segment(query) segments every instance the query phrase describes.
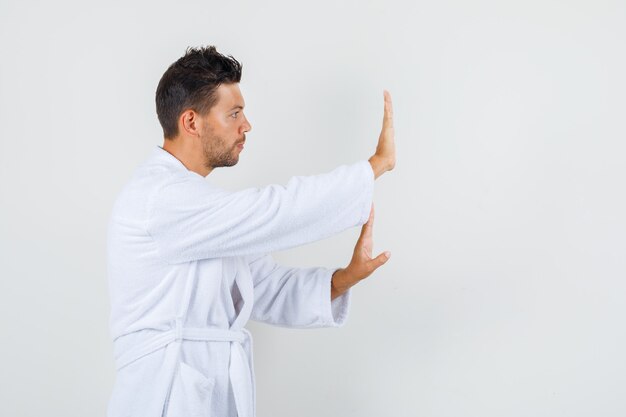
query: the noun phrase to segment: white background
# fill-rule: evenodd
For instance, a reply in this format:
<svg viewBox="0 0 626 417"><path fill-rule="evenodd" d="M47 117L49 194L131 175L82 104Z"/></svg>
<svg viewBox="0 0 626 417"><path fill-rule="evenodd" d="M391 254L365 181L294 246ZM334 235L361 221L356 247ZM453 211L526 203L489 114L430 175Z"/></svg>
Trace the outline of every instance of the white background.
<svg viewBox="0 0 626 417"><path fill-rule="evenodd" d="M115 197L134 169L163 139L153 99L160 76L190 46L212 45L243 63L242 91L252 128L238 165L211 172L210 180L231 189L285 182L292 176L326 172L341 164L367 159L374 152L382 119L384 88L393 96L398 157L396 168L375 182L374 255L391 250L390 262L355 288L348 322L340 329L290 330L253 322L259 417L359 416L488 417L515 416L626 416L626 329L626 231L625 160L626 142L626 4L622 1L512 1L226 2L22 2L1 0L0 5L0 317L1 329L0 416L104 416L115 374L108 325L109 304L105 265L106 224ZM357 227L324 241L274 254L280 263L296 266L346 266L360 231Z"/></svg>

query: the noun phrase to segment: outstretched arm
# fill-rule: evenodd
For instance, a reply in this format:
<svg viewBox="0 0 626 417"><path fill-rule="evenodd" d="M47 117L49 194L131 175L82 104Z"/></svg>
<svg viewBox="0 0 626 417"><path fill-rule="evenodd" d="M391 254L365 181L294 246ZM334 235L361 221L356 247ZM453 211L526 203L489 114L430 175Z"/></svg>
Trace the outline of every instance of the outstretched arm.
<svg viewBox="0 0 626 417"><path fill-rule="evenodd" d="M342 295L331 300L329 296L331 292L331 277L337 268L314 267L302 268L282 266L276 263L270 254L250 259L249 265L254 287L254 302L250 319L282 327L297 328L339 327L344 324L348 313L350 301L350 291L344 291Z"/></svg>
<svg viewBox="0 0 626 417"><path fill-rule="evenodd" d="M262 188L252 187L236 192L223 190L208 183L198 176L171 177L150 199L146 230L154 240L157 251L167 263L174 264L201 259L262 254L288 249L326 238L365 222L374 189L374 174L368 161L360 161L353 164L343 165L323 174L292 177L285 187L276 183Z"/></svg>

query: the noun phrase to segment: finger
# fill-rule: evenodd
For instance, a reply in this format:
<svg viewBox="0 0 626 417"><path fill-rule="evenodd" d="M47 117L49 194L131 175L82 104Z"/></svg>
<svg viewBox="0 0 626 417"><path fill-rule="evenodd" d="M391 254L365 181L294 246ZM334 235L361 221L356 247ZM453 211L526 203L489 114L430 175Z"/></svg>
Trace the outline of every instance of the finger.
<svg viewBox="0 0 626 417"><path fill-rule="evenodd" d="M383 127L393 127L393 107L390 93L386 90L384 90L384 112Z"/></svg>
<svg viewBox="0 0 626 417"><path fill-rule="evenodd" d="M369 217L367 222L362 226L361 232L359 237L359 241L364 237L371 233L372 225L373 227L374 215L374 203L372 203L372 204Z"/></svg>
<svg viewBox="0 0 626 417"><path fill-rule="evenodd" d="M376 269L386 263L390 257L391 253L389 251L385 251L379 255L375 258L367 262L368 266L372 271Z"/></svg>

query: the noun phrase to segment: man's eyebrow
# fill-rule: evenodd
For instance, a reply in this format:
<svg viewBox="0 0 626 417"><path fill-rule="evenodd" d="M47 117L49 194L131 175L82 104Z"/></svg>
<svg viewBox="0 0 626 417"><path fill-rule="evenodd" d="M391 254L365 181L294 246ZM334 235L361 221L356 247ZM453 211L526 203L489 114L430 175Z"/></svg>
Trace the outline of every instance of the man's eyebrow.
<svg viewBox="0 0 626 417"><path fill-rule="evenodd" d="M243 106L239 105L237 105L233 107L228 111L231 111L238 108L241 109L243 109Z"/></svg>

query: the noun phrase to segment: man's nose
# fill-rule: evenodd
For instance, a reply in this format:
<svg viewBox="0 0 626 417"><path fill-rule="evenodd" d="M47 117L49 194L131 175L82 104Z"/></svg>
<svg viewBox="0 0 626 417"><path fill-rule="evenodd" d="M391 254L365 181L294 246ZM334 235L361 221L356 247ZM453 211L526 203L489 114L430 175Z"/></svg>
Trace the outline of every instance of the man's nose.
<svg viewBox="0 0 626 417"><path fill-rule="evenodd" d="M251 130L251 126L247 118L248 117L246 117L242 127L243 127L243 132L249 132Z"/></svg>

